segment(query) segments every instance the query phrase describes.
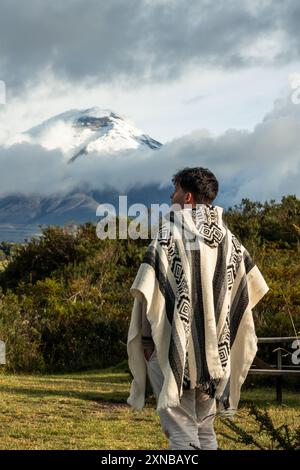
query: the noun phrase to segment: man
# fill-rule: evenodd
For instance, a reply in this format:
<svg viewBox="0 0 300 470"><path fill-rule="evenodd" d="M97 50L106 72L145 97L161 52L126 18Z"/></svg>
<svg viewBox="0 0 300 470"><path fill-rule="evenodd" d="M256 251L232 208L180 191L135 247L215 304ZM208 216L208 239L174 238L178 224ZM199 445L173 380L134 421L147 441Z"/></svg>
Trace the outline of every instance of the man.
<svg viewBox="0 0 300 470"><path fill-rule="evenodd" d="M129 364L133 377L128 403L137 410L144 407L146 374L148 374L156 399L162 428L169 441L169 449L217 449L217 442L213 426L216 413L233 415L237 409L241 388L257 350L257 340L254 328L252 309L269 289L260 272L247 251L226 226L222 217L223 209L212 204L218 192L218 182L213 174L206 168L185 168L172 177L175 188L171 198L176 210L170 211L147 250L131 289L134 301L127 345Z"/></svg>

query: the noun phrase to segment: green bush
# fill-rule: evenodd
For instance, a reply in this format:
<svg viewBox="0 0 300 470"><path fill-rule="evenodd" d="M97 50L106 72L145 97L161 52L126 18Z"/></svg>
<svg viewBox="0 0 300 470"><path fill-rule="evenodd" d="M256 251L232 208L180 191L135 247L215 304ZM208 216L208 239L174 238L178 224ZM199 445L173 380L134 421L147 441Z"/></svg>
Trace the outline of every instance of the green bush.
<svg viewBox="0 0 300 470"><path fill-rule="evenodd" d="M133 300L129 290L142 259L147 244L147 240L98 240L95 227L91 222L78 227L76 232L71 233L63 227L46 227L40 240L32 240L25 245L3 246L2 257L5 263L0 270L0 339L7 341L7 368L11 370L75 370L113 365L126 358L126 339ZM226 221L229 227L243 243L261 270L271 290L254 309L257 336L294 336L300 329L300 201L294 196L286 196L280 203L270 202L260 203L244 199L241 204L225 212Z"/></svg>
<svg viewBox="0 0 300 470"><path fill-rule="evenodd" d="M40 352L42 343L41 332L37 327L37 323L32 310L26 308L26 301L23 305L19 303L17 296L13 293L9 291L5 296L1 291L0 296L0 337L6 344L6 368L12 371L24 371L42 370L46 367L43 358Z"/></svg>
<svg viewBox="0 0 300 470"><path fill-rule="evenodd" d="M98 240L93 224L82 225L76 234L69 234L61 227L49 227L44 230L44 235L40 241L35 240L15 250L10 262L1 277L2 293L2 306L0 310L0 338L7 342L8 359L6 367L10 370L75 370L113 365L123 360L126 356L126 344L128 325L132 302L129 289L143 255L144 246L131 240Z"/></svg>

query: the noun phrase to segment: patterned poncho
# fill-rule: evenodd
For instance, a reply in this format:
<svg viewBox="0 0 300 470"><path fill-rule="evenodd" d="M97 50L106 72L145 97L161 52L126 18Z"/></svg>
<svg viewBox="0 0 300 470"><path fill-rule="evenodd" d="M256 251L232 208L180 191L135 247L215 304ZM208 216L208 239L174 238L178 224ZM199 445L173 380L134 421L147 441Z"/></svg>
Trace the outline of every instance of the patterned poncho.
<svg viewBox="0 0 300 470"><path fill-rule="evenodd" d="M143 409L145 397L146 367L141 340L141 325L142 307L146 305L145 309L157 353L157 357L164 379L157 405L157 410L178 405L184 390L198 388L209 396L217 399L219 413L234 414L238 406L241 386L246 377L257 350L257 342L252 313L252 309L269 289L262 276L245 248L227 227L222 219L223 209L217 206L201 204L194 208L170 212L161 225L156 236L150 244L131 288L134 300L127 345L129 364L133 377L128 403L135 409Z"/></svg>

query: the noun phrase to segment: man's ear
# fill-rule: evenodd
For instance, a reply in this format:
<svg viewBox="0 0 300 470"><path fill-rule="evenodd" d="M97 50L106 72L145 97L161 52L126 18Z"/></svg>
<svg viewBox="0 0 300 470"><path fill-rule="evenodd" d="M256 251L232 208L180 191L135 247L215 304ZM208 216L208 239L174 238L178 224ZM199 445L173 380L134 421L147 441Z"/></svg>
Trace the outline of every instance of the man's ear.
<svg viewBox="0 0 300 470"><path fill-rule="evenodd" d="M191 204L193 201L193 196L191 192L187 192L185 196L185 203L187 204Z"/></svg>

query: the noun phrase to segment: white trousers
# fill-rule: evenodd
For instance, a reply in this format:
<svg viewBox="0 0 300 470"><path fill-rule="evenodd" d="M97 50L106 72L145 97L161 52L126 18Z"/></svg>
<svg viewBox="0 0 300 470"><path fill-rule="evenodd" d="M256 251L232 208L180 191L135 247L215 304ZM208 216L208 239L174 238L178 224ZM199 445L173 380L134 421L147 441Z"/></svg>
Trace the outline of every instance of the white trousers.
<svg viewBox="0 0 300 470"><path fill-rule="evenodd" d="M169 441L169 449L176 450L195 450L195 447L202 450L216 450L218 446L214 429L214 420L216 409L216 400L211 398L195 389L190 390L184 390L181 400L180 406L163 409L158 411L162 429ZM148 376L155 396L157 401L163 382L163 376L156 355L156 351L154 351L149 360L145 360L147 367Z"/></svg>

